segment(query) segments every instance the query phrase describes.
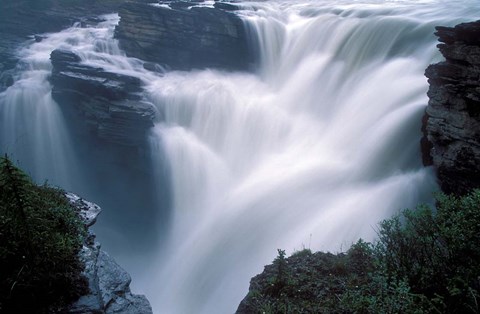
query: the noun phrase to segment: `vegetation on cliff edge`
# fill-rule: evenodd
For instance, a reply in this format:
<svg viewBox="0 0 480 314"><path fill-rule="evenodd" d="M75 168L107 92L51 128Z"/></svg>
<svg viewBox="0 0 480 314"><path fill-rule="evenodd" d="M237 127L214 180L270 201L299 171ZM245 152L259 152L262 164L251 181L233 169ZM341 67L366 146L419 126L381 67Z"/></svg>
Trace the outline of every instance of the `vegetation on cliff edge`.
<svg viewBox="0 0 480 314"><path fill-rule="evenodd" d="M30 178L18 168L6 157L0 158L0 313L53 313L61 310L80 295L87 291L86 279L80 274L84 267L78 257L85 233L85 227L61 190L44 185L38 186L32 182Z"/></svg>
<svg viewBox="0 0 480 314"><path fill-rule="evenodd" d="M240 305L236 313L480 313L480 190L475 190L470 194L460 198L438 194L436 210L423 205L414 210L405 210L400 214L379 224L378 242L368 243L360 240L345 253L335 254L319 252L315 253L305 250L298 252L287 258L284 251L279 250L279 254L272 265L265 266L265 271L252 279L249 293Z"/></svg>

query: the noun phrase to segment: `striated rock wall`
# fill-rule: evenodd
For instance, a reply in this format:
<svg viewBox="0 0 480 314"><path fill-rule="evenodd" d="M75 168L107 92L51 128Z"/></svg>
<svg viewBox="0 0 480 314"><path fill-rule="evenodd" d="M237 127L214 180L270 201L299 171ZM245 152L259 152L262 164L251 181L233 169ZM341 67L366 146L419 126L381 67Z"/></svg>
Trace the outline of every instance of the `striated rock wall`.
<svg viewBox="0 0 480 314"><path fill-rule="evenodd" d="M114 313L121 314L146 314L153 313L149 302L145 296L132 294L129 287L131 280L130 275L117 264L114 259L105 252L100 249L100 244L95 241L95 234L89 229L89 234L80 253L80 257L84 262L86 267L84 273L88 281L90 293L79 298L70 308L68 313L77 314L105 313L106 314ZM101 210L98 206L82 199L76 195L68 192L66 196L78 211L86 227L91 227L96 221L97 216L100 214Z"/></svg>
<svg viewBox="0 0 480 314"><path fill-rule="evenodd" d="M133 57L167 66L172 69L188 70L194 68L204 68L208 67L237 70L247 70L253 61L253 56L249 51L244 24L239 17L230 11L236 8L233 4L221 3L214 7L198 6L191 7L203 1L190 2L180 1L168 1L156 5L134 2L127 2L121 8L119 14L121 19L116 29L115 37L119 39L120 45L127 55Z"/></svg>
<svg viewBox="0 0 480 314"><path fill-rule="evenodd" d="M446 60L429 66L425 71L430 87L428 93L430 99L423 121L423 129L422 148L424 165L433 165L436 169L439 182L443 191L449 193L464 194L473 188L480 188L480 21L458 25L453 28L445 27L436 27L440 43L438 47Z"/></svg>
<svg viewBox="0 0 480 314"><path fill-rule="evenodd" d="M53 68L50 80L53 86L52 97L68 111L73 112L72 121L78 120L78 113L83 118L84 126L99 139L109 142L126 146L143 146L148 129L153 126L153 121L155 114L155 110L152 104L143 100L140 94L142 88L140 79L130 76L107 72L100 68L96 68L80 64L80 58L72 52L63 50L54 50L51 54L51 60Z"/></svg>

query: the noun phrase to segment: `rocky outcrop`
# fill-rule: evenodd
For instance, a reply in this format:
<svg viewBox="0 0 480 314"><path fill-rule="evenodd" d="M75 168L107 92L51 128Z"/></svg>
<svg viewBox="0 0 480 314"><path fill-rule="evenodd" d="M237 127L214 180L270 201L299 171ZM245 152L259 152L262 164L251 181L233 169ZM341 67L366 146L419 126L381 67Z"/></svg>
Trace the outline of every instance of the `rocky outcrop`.
<svg viewBox="0 0 480 314"><path fill-rule="evenodd" d="M452 28L446 27L436 27L440 43L438 47L446 60L428 67L425 73L428 79L430 86L428 93L430 99L423 121L422 151L424 164L434 166L437 172L439 182L443 191L449 193L464 194L473 188L480 188L480 21L458 25Z"/></svg>
<svg viewBox="0 0 480 314"><path fill-rule="evenodd" d="M157 4L153 4L128 2L123 5L119 13L121 19L115 31L115 37L119 39L120 46L129 56L167 66L172 69L188 70L194 68L205 68L209 67L225 69L242 70L247 70L252 62L253 58L248 48L245 27L241 19L231 11L236 9L235 4L217 3L214 7L198 6L202 1L165 1Z"/></svg>
<svg viewBox="0 0 480 314"><path fill-rule="evenodd" d="M143 100L140 94L142 88L140 79L130 76L105 71L99 68L83 65L79 57L70 51L60 50L54 50L51 54L51 60L53 68L50 80L53 86L52 91L52 97L66 109L74 112L74 116L71 121L78 120L78 114L83 118L84 124L88 130L101 140L126 146L142 146L148 129L153 126L153 120L155 116L155 110L152 104Z"/></svg>
<svg viewBox="0 0 480 314"><path fill-rule="evenodd" d="M95 241L95 236L90 229L89 234L80 253L80 258L85 264L84 274L87 278L90 292L86 295L80 297L70 308L68 312L74 314L100 313L137 314L145 314L152 313L151 306L145 296L132 294L129 287L131 280L129 274L118 265L113 258L100 249L100 244ZM82 199L76 195L68 192L66 196L77 210L86 227L91 227L95 222L101 210L98 206Z"/></svg>
<svg viewBox="0 0 480 314"><path fill-rule="evenodd" d="M366 311L353 311L346 302L341 301L347 298L349 293L362 285L367 285L371 280L367 274L374 270L373 261L365 250L359 246L344 253L335 254L320 252L313 253L307 249L296 252L291 256L287 258L284 251L279 250L279 255L270 265L266 265L263 272L251 279L248 293L238 306L236 314L285 313L362 313Z"/></svg>

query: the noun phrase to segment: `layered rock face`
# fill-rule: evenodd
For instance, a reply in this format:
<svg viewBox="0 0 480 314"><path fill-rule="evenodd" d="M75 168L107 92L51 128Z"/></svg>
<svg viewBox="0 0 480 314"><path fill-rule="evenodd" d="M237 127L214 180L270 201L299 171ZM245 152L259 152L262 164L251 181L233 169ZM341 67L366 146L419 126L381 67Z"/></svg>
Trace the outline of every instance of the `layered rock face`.
<svg viewBox="0 0 480 314"><path fill-rule="evenodd" d="M74 110L73 121L78 114L82 116L88 130L98 138L105 141L126 146L142 146L145 139L147 130L152 126L155 113L153 105L143 100L140 94L142 89L140 79L130 76L108 72L100 68L96 68L80 64L80 58L72 52L63 50L54 50L51 54L51 60L53 67L51 81L53 86L52 93L53 98L63 106Z"/></svg>
<svg viewBox="0 0 480 314"><path fill-rule="evenodd" d="M77 314L105 313L106 314L114 313L123 314L146 314L153 313L149 302L145 296L132 294L129 287L131 280L130 275L117 264L114 259L105 252L100 249L100 244L95 241L95 234L89 229L89 234L80 253L80 258L85 264L85 269L84 274L88 280L90 293L83 296L70 307L68 313ZM98 206L82 199L76 195L68 192L66 195L72 204L76 208L86 227L91 227L95 222L101 210Z"/></svg>
<svg viewBox="0 0 480 314"><path fill-rule="evenodd" d="M172 69L189 70L193 68L204 68L208 67L237 70L247 70L253 61L253 57L248 48L245 26L239 17L229 11L236 8L233 4L223 3L217 3L215 7L197 6L202 0L193 2L171 1L155 4L127 2L122 7L119 13L121 20L116 29L115 37L119 39L120 46L129 56L167 66Z"/></svg>
<svg viewBox="0 0 480 314"><path fill-rule="evenodd" d="M430 100L424 116L422 146L423 160L425 165L433 165L436 169L439 182L443 191L447 193L464 194L473 188L480 188L480 21L458 25L453 28L445 27L437 27L436 34L441 42L438 46L446 61L431 65L427 69L425 74L428 78L430 86L428 93Z"/></svg>

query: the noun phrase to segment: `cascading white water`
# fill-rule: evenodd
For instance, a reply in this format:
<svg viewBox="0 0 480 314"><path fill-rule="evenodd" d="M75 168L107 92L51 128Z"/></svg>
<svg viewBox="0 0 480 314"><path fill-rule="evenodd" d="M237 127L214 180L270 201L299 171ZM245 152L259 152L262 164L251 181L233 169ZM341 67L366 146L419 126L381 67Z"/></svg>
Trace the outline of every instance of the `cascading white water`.
<svg viewBox="0 0 480 314"><path fill-rule="evenodd" d="M69 189L67 178L80 179L69 164L83 171L88 166L76 161L60 110L50 97L51 88L46 79L51 68L48 58L52 49L61 48L72 50L81 56L84 63L141 78L146 85L144 95L158 107L160 115L150 137L153 160L161 163L167 160L172 178L173 210L166 247L151 249L159 252L152 269L134 269L133 286L146 293L156 313L232 313L247 291L249 279L274 258L278 247L290 252L307 247L316 250L341 251L359 238L374 239L376 223L402 208L431 200L431 192L437 188L431 170L421 167L419 147L420 120L427 102L427 82L422 73L429 63L440 60L433 31L435 25L452 25L475 18L476 0L450 1L346 1L273 0L265 2L244 2L238 12L244 20L253 44L259 47L259 65L255 74L231 73L212 70L167 73L163 75L145 70L140 60L125 57L111 37L119 16L110 15L98 26L85 28L73 27L22 49L24 69L14 85L0 95L0 148L13 153L40 180L47 178ZM143 273L140 280L134 276Z"/></svg>
<svg viewBox="0 0 480 314"><path fill-rule="evenodd" d="M29 46L20 52L22 71L17 79L15 84L0 94L0 115L1 119L0 130L0 151L11 155L15 160L19 160L21 165L39 182L49 180L55 184L64 186L69 189L72 185L69 178L78 177L69 175L75 170L69 167L68 160L72 161L75 158L71 148L71 141L67 133L60 110L51 97L51 87L47 79L51 70L49 55L59 40L53 39Z"/></svg>
<svg viewBox="0 0 480 314"><path fill-rule="evenodd" d="M471 2L415 1L374 1L367 3L348 1L268 1L243 3L240 11L253 41L258 43L260 60L256 75L224 73L212 70L170 73L150 83L146 90L165 119L155 127L151 140L156 143L161 139L171 167L174 207L169 247L160 257L155 279L149 289L154 307L159 313L232 313L246 292L250 277L262 270L263 265L272 261L278 247L290 252L307 247L316 250L340 251L361 237L374 240L377 223L403 208L430 200L432 191L437 189L432 171L421 166L419 146L421 117L428 100L426 96L427 84L423 72L428 64L439 60L433 33L435 25L452 25L468 19Z"/></svg>
<svg viewBox="0 0 480 314"><path fill-rule="evenodd" d="M19 161L21 167L27 170L37 182L47 181L67 189L77 188L88 184L84 182L81 173L83 164L75 157L74 143L65 124L60 108L51 95L51 86L48 79L51 73L50 53L55 49L64 49L74 51L84 60L85 64L102 67L107 69L114 68L116 72L133 73L132 68L135 60L127 60L120 51L116 42L112 40L114 28L119 19L115 13L104 17L105 21L94 27L82 27L78 25L55 34L47 34L43 40L29 45L19 50L19 61L17 76L14 84L0 95L0 152L9 154L14 159Z"/></svg>
<svg viewBox="0 0 480 314"><path fill-rule="evenodd" d="M124 227L118 225L119 221L128 220L133 214L125 218L119 217L116 222L107 221L110 217L116 218L127 210L133 211L130 204L137 204L136 214L144 212L145 198L128 202L119 195L135 197L135 187L131 187L132 182L120 182L126 178L120 173L112 175L109 161L101 160L104 156L86 150L83 146L85 139L76 138L67 124L73 121L65 121L61 108L52 98L52 87L48 79L52 70L50 55L53 50L60 49L71 51L80 56L83 64L148 80L157 75L143 69L143 62L137 59L126 58L113 37L114 30L120 18L117 13L99 17L103 22L87 25L78 23L69 28L57 33L43 34L41 42L31 40L18 50L19 61L14 84L0 94L0 154L7 154L38 183L47 182L78 194L103 206L103 217L96 225L97 233L102 239L103 247L119 256L123 266L134 276L142 271L129 266L131 262L138 266L138 261L131 261L132 241L137 248L142 246L135 243L135 236L131 234L123 234ZM120 252L117 247L128 247L131 251ZM133 232L138 226L132 226L129 230ZM147 239L143 233L140 238ZM136 189L142 189L145 184Z"/></svg>

